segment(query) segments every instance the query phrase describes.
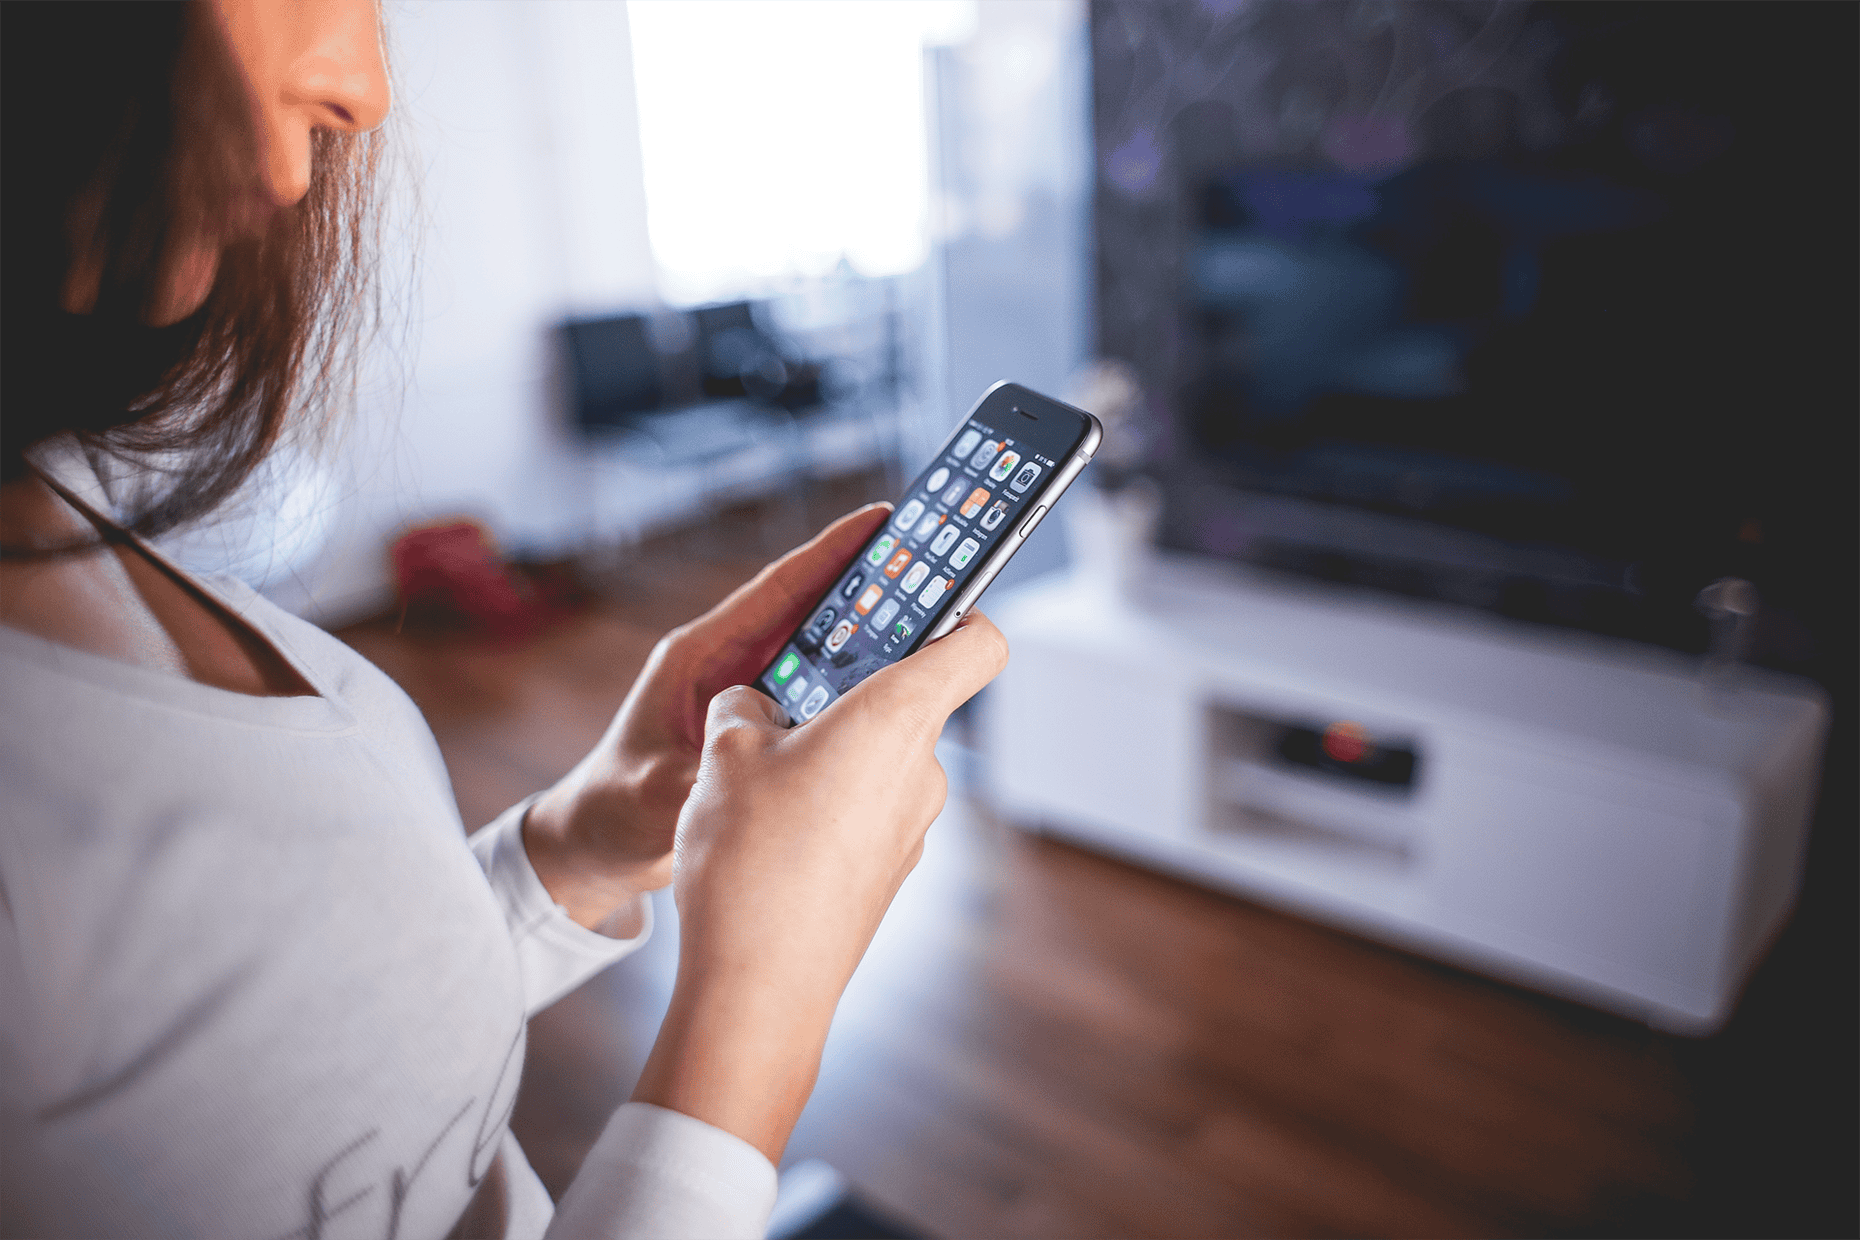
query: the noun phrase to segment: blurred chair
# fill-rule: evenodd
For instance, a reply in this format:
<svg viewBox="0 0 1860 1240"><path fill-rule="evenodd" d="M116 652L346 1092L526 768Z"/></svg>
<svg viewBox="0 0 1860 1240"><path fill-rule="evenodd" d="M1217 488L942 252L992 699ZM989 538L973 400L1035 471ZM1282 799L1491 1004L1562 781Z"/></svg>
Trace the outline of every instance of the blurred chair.
<svg viewBox="0 0 1860 1240"><path fill-rule="evenodd" d="M756 305L745 300L703 307L693 312L702 389L706 397L723 398L742 397L798 415L822 407L821 364L808 358L796 342L757 319Z"/></svg>
<svg viewBox="0 0 1860 1240"><path fill-rule="evenodd" d="M627 428L637 416L661 410L666 396L660 355L651 342L649 320L643 315L631 315L567 322L562 329L571 366L577 425L584 431Z"/></svg>
<svg viewBox="0 0 1860 1240"><path fill-rule="evenodd" d="M708 519L733 500L781 494L790 501L795 528L765 531L779 543L805 535L806 496L817 478L867 463L880 463L893 475L902 439L897 425L902 397L900 316L895 288L888 284L826 294L836 312L798 321L778 303L738 300L681 311L638 313L570 320L559 326L571 419L597 457L648 468L679 496L695 490L699 519Z"/></svg>
<svg viewBox="0 0 1860 1240"><path fill-rule="evenodd" d="M660 339L689 338L689 332L656 331L653 319L639 313L604 318L570 321L563 326L571 372L574 416L577 427L591 437L630 435L642 437L662 465L679 466L712 462L757 445L757 434L769 421L743 399L743 390L713 394L734 399L699 401L697 391L677 391L682 349L661 347Z"/></svg>
<svg viewBox="0 0 1860 1240"><path fill-rule="evenodd" d="M706 362L708 356L742 356L751 366L758 362L738 320L748 318L747 307L723 317L707 341L702 335L704 320L698 316L696 333L685 316L632 314L568 321L560 327L570 384L569 401L574 425L589 440L621 458L667 471L690 471L701 519L709 519L737 488L730 485L731 466L760 452L775 457L776 486L795 473L805 450L788 411L750 397L740 380L732 391Z"/></svg>

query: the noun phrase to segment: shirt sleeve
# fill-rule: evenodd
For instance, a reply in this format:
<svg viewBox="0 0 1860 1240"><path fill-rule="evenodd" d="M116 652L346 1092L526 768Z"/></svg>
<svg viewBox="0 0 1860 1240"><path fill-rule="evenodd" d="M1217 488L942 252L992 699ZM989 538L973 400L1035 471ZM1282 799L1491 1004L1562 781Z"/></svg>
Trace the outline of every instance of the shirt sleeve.
<svg viewBox="0 0 1860 1240"><path fill-rule="evenodd" d="M653 926L652 902L643 895L637 898L641 929L631 939L610 938L577 924L551 897L534 871L522 841L522 820L536 796L518 803L470 836L468 843L487 876L502 911L519 960L527 1015L534 1015L605 968L645 944Z"/></svg>
<svg viewBox="0 0 1860 1240"><path fill-rule="evenodd" d="M621 1240L635 1237L761 1240L778 1190L774 1164L748 1142L693 1117L646 1103L630 1102L616 1111L562 1198L547 1234L548 1240Z"/></svg>

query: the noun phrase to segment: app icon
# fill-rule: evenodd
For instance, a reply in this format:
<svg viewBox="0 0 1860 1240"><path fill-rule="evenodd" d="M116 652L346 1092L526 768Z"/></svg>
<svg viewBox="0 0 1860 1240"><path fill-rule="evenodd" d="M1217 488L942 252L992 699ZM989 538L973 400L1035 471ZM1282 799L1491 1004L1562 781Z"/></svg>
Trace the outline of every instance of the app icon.
<svg viewBox="0 0 1860 1240"><path fill-rule="evenodd" d="M1030 487L1040 474L1042 468L1036 463L1030 462L1023 466L1010 483L1011 488L1017 492L1024 492Z"/></svg>
<svg viewBox="0 0 1860 1240"><path fill-rule="evenodd" d="M1001 444L992 439L975 450L975 455L969 458L969 469L988 469L988 462L995 460L995 453L1001 451Z"/></svg>
<svg viewBox="0 0 1860 1240"><path fill-rule="evenodd" d="M973 517L990 498L990 493L986 488L978 487L972 491L959 509L960 515L967 517Z"/></svg>
<svg viewBox="0 0 1860 1240"><path fill-rule="evenodd" d="M932 512L924 515L917 525L912 534L913 540L922 540L935 531L945 518L944 514Z"/></svg>
<svg viewBox="0 0 1860 1240"><path fill-rule="evenodd" d="M900 588L907 594L914 592L917 588L930 573L929 565L920 561L909 569L902 580Z"/></svg>
<svg viewBox="0 0 1860 1240"><path fill-rule="evenodd" d="M819 713L827 703L830 692L824 684L816 687L813 691L801 705L801 714L803 719L810 719Z"/></svg>
<svg viewBox="0 0 1860 1240"><path fill-rule="evenodd" d="M991 531L1000 525L1007 512L1009 501L1005 499L1000 499L981 518L979 524L984 531Z"/></svg>
<svg viewBox="0 0 1860 1240"><path fill-rule="evenodd" d="M884 535L878 539L866 556L867 562L875 566L883 563L886 557L897 544L897 539L890 535Z"/></svg>
<svg viewBox="0 0 1860 1240"><path fill-rule="evenodd" d="M869 586L854 606L854 611L862 616L869 612L880 600L884 594L884 587L877 582Z"/></svg>
<svg viewBox="0 0 1860 1240"><path fill-rule="evenodd" d="M995 462L995 467L988 471L988 481L993 482L998 482L1014 472L1014 467L1020 463L1020 452L1002 452L1000 460Z"/></svg>
<svg viewBox="0 0 1860 1240"><path fill-rule="evenodd" d="M950 470L945 467L939 467L930 474L925 484L924 490L928 493L934 494L945 486L950 476Z"/></svg>
<svg viewBox="0 0 1860 1240"><path fill-rule="evenodd" d="M910 561L913 554L908 550L900 548L885 567L884 574L887 578L895 579Z"/></svg>
<svg viewBox="0 0 1860 1240"><path fill-rule="evenodd" d="M907 639L914 633L915 623L912 617L907 615L899 618L892 629L892 639L901 640Z"/></svg>
<svg viewBox="0 0 1860 1240"><path fill-rule="evenodd" d="M957 457L963 457L974 451L982 437L982 433L974 429L968 429L957 440L952 450L952 454Z"/></svg>
<svg viewBox="0 0 1860 1240"><path fill-rule="evenodd" d="M894 598L888 600L880 606L872 618L872 625L875 630L882 630L900 610L900 602Z"/></svg>
<svg viewBox="0 0 1860 1240"><path fill-rule="evenodd" d="M940 501L946 506L953 507L959 502L965 488L968 484L967 479L959 477L948 486L939 497Z"/></svg>
<svg viewBox="0 0 1860 1240"><path fill-rule="evenodd" d="M974 537L965 540L951 557L949 563L950 568L959 570L965 567L980 548L979 542Z"/></svg>
<svg viewBox="0 0 1860 1240"><path fill-rule="evenodd" d="M935 605L952 583L950 578L939 576L928 584L918 598L918 603L927 609Z"/></svg>
<svg viewBox="0 0 1860 1240"><path fill-rule="evenodd" d="M817 637L826 633L831 627L838 615L837 607L827 606L821 609L810 623L809 632Z"/></svg>
<svg viewBox="0 0 1860 1240"><path fill-rule="evenodd" d="M940 555L945 554L961 534L956 526L950 526L940 532L929 548L929 554Z"/></svg>
<svg viewBox="0 0 1860 1240"><path fill-rule="evenodd" d="M773 679L779 684L787 682L799 666L800 661L799 656L791 651L783 656L773 674Z"/></svg>
<svg viewBox="0 0 1860 1240"><path fill-rule="evenodd" d="M865 573L859 572L851 575L841 589L841 596L848 599L853 598L865 580Z"/></svg>
<svg viewBox="0 0 1860 1240"><path fill-rule="evenodd" d="M796 679L787 689L785 695L789 702L798 702L806 692L809 686L809 679L804 676Z"/></svg>
<svg viewBox="0 0 1860 1240"><path fill-rule="evenodd" d="M847 619L840 622L826 640L824 647L828 654L834 654L844 647L857 628L857 624L852 619Z"/></svg>
<svg viewBox="0 0 1860 1240"><path fill-rule="evenodd" d="M893 528L902 533L907 533L924 512L925 505L921 500L913 499L905 504L896 515L893 520Z"/></svg>

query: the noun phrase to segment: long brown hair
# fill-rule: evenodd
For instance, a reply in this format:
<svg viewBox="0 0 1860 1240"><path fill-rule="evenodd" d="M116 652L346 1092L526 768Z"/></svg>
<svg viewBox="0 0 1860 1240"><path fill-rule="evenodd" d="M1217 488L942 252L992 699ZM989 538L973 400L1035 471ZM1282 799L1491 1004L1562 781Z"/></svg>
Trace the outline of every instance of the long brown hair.
<svg viewBox="0 0 1860 1240"><path fill-rule="evenodd" d="M171 240L230 205L253 181L257 145L244 83L204 4L131 2L0 4L3 106L0 129L5 188L0 378L0 484L26 476L30 448L60 433L72 433L116 493L127 527L142 536L161 533L209 511L231 495L303 412L320 410L348 377L357 339L374 314L372 200L381 147L379 135L315 131L310 189L302 201L276 215L262 236L228 246L206 303L188 319L162 328L146 324L162 290ZM63 309L65 283L75 262L99 273L97 297L85 314ZM7 547L7 555L45 553Z"/></svg>

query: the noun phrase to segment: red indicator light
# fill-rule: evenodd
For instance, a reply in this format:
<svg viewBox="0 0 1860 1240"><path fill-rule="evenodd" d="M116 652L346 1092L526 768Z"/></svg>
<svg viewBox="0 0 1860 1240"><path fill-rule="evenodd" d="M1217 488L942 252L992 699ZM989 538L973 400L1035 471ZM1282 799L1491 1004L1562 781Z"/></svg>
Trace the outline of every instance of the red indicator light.
<svg viewBox="0 0 1860 1240"><path fill-rule="evenodd" d="M1346 721L1339 721L1326 728L1322 736L1321 745L1325 754L1336 761L1353 764L1362 760L1375 749L1367 732L1361 725Z"/></svg>

